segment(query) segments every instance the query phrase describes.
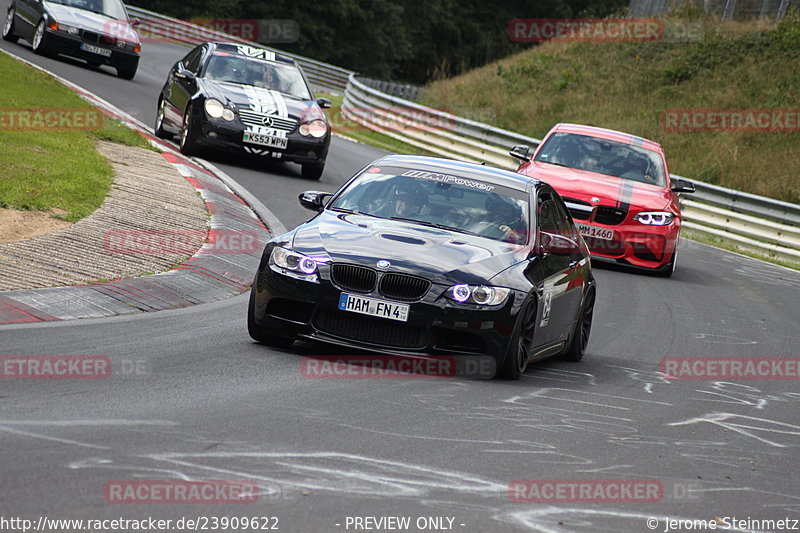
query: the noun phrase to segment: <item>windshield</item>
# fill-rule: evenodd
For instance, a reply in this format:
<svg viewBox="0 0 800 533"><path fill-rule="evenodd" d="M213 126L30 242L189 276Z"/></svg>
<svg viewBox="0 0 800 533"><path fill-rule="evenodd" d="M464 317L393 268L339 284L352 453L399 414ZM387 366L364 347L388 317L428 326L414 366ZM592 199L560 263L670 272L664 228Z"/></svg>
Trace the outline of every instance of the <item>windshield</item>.
<svg viewBox="0 0 800 533"><path fill-rule="evenodd" d="M50 3L64 5L99 13L118 20L127 20L127 16L121 0L49 0Z"/></svg>
<svg viewBox="0 0 800 533"><path fill-rule="evenodd" d="M213 53L206 69L205 76L209 80L229 82L254 86L277 91L304 100L311 100L311 95L300 71L293 66L256 58L249 58L221 52Z"/></svg>
<svg viewBox="0 0 800 533"><path fill-rule="evenodd" d="M551 135L535 157L535 161L542 162L599 173L625 179L664 187L666 183L663 159L658 153L641 147L595 137L569 133L556 133Z"/></svg>
<svg viewBox="0 0 800 533"><path fill-rule="evenodd" d="M433 172L389 167L372 167L364 172L343 191L331 205L331 209L427 225L515 244L523 244L527 241L529 222L528 194L524 191L487 183L474 179Z"/></svg>

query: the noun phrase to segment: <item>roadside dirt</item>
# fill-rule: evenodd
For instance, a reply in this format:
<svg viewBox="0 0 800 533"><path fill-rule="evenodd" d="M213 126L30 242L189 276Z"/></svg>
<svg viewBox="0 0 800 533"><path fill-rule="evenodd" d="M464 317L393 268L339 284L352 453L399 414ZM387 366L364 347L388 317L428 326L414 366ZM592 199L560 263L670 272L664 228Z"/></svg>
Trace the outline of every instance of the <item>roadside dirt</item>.
<svg viewBox="0 0 800 533"><path fill-rule="evenodd" d="M28 239L40 235L64 228L72 225L72 223L54 218L52 213L37 211L29 211L0 208L0 242L10 242Z"/></svg>

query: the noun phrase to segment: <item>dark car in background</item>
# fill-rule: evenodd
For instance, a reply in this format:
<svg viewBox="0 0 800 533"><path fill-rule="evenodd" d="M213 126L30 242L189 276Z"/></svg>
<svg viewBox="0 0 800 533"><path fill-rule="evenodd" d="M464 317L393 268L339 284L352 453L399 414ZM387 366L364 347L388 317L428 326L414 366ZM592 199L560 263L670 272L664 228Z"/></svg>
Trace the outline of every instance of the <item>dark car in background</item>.
<svg viewBox="0 0 800 533"><path fill-rule="evenodd" d="M331 102L324 98L315 99L304 73L292 59L263 48L231 43L213 43L198 45L172 68L159 97L155 133L165 139L179 134L181 151L189 156L204 147L278 159L301 164L303 177L319 179L323 172L330 142L331 128L322 109L330 107Z"/></svg>
<svg viewBox="0 0 800 533"><path fill-rule="evenodd" d="M270 346L287 347L298 339L310 339L394 355L492 355L502 376L516 380L531 361L561 354L574 362L583 358L591 329L596 289L587 248L557 192L546 183L492 167L428 157L391 155L370 163L333 194L311 191L301 194L299 203L317 213L311 220L267 243L251 292L247 327L252 338Z"/></svg>
<svg viewBox="0 0 800 533"><path fill-rule="evenodd" d="M119 77L130 80L135 76L140 58L141 45L139 37L131 23L123 3L119 0L13 0L7 11L2 33L4 39L15 43L20 37L30 42L35 53L46 55L62 54L84 60L90 66L108 65L116 69Z"/></svg>

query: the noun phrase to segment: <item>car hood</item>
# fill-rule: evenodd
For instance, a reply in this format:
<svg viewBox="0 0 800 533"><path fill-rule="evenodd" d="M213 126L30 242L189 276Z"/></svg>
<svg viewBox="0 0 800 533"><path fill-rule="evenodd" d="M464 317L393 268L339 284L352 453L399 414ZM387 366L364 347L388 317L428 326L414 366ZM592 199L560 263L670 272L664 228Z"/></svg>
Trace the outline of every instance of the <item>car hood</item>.
<svg viewBox="0 0 800 533"><path fill-rule="evenodd" d="M411 273L426 277L435 283L483 283L509 267L527 258L527 248L498 241L415 224L354 214L345 214L326 210L313 220L295 229L293 245L294 250L316 257L327 256L334 262L347 262L375 268L378 260L388 260L391 264L390 270Z"/></svg>
<svg viewBox="0 0 800 533"><path fill-rule="evenodd" d="M560 195L582 200L587 200L593 197L599 198L599 204L627 208L633 206L642 210L663 210L670 204L671 192L666 188L597 173L532 161L523 171L527 175L548 183L558 191Z"/></svg>
<svg viewBox="0 0 800 533"><path fill-rule="evenodd" d="M131 25L126 22L115 19L106 15L70 6L48 2L46 6L49 13L58 23L79 28L84 30L134 43L140 43L138 35Z"/></svg>
<svg viewBox="0 0 800 533"><path fill-rule="evenodd" d="M208 97L215 98L228 105L232 104L239 108L244 108L259 112L301 120L309 113L318 113L320 118L325 117L316 102L296 99L280 93L257 87L226 82L216 81L202 78L198 80L202 90Z"/></svg>

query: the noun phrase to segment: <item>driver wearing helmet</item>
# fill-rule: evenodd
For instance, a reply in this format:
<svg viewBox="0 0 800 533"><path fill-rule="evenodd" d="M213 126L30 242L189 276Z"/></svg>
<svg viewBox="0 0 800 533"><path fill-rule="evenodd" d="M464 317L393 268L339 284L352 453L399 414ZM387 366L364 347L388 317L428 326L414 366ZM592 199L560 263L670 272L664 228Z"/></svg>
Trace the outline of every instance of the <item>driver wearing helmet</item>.
<svg viewBox="0 0 800 533"><path fill-rule="evenodd" d="M394 189L390 196L389 200L385 203L382 209L382 216L404 218L413 218L420 213L422 209L427 203L427 195L423 189L417 184L413 183L402 183Z"/></svg>
<svg viewBox="0 0 800 533"><path fill-rule="evenodd" d="M485 202L485 206L493 220L498 224L498 229L503 232L506 241L518 244L526 242L526 226L521 209L510 201L503 198L496 193L492 193Z"/></svg>

